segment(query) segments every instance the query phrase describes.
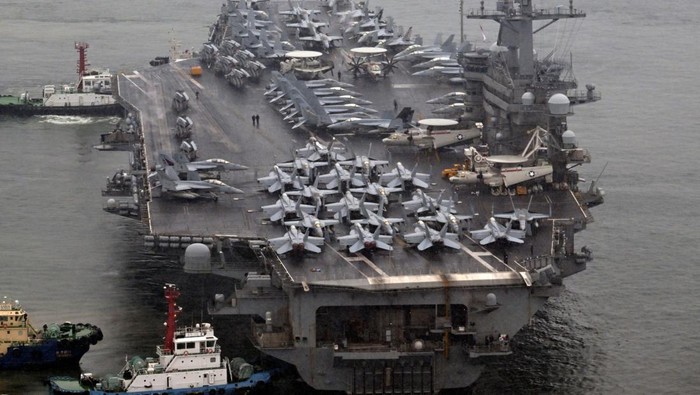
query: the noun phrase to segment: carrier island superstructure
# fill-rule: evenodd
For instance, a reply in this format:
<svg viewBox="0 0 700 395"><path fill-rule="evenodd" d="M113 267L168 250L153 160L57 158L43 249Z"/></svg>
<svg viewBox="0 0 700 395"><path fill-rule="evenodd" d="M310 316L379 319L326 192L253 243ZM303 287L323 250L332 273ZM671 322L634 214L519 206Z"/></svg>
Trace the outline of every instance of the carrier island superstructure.
<svg viewBox="0 0 700 395"><path fill-rule="evenodd" d="M236 173L230 181L247 193L239 198L224 197L215 202L191 204L153 198L139 208L151 227L145 243L152 248L187 247L184 269L231 276L243 280L230 295L216 295L209 309L211 314L252 316L249 338L261 352L295 365L302 380L318 390L341 390L350 393L435 393L442 389L466 387L479 377L485 360L511 355L510 340L549 299L563 291L563 278L584 270L591 257L590 249L574 247L574 235L593 221L589 209L603 202L602 191L595 186L581 186L576 167L590 161L590 154L578 144L566 121L573 105L601 98L593 86L580 93L567 60L550 58L540 59L533 55L533 34L559 19L585 17L571 5L549 10L535 9L530 1L498 1L496 10L477 9L467 12L467 19L492 19L500 24L499 42L490 49L470 50L459 55L466 98L464 119L484 122L479 155L506 156L520 155L538 141L531 153L539 164L551 164L551 174L524 184L522 188L495 187L482 183L456 188L456 208L474 214L459 240L460 249L434 248L421 251L405 243L399 234L394 236L393 251L349 252L329 238L319 254L277 254L266 240L282 235L285 229L261 218L260 207L278 200L257 185L256 179L309 136L292 130L262 94L264 83L235 91L208 69L195 81L184 72L190 63L170 64L147 72L119 76L118 93L123 105L137 113L143 133L139 155L149 169L160 151L177 147L171 129L176 117L168 107L176 91L187 91L192 98L188 115L198 127L194 133L201 151L217 157L232 157L256 171ZM377 105L390 109L392 100L415 107L417 112L430 112L424 102L452 88L429 81L419 82L402 68L384 80L353 79L354 87ZM515 206L549 215L533 224L523 243L482 243L468 232L491 223L494 213L515 211ZM451 188L437 173L454 162L455 154L393 153L390 159L432 170L431 192ZM408 219L400 233L410 233L416 221L405 216L398 201L392 201L384 215ZM357 154L367 152L367 137L351 136L345 141ZM350 227L342 223L334 228L336 236L348 234ZM263 2L270 16L283 4ZM313 130L318 139L331 140L324 130ZM260 126L251 126L251 114L260 114ZM388 159L390 155L377 149L371 155ZM402 192L401 200L411 199L411 192ZM218 263L210 263L212 252ZM532 27L539 20L544 26Z"/></svg>

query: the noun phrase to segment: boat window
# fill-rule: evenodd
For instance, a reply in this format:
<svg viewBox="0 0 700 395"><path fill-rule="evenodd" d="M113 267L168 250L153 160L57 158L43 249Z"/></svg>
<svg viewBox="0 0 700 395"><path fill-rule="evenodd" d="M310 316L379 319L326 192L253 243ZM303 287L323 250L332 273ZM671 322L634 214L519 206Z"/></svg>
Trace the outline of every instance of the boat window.
<svg viewBox="0 0 700 395"><path fill-rule="evenodd" d="M213 348L215 345L215 341L207 341L206 343L206 347L209 348Z"/></svg>
<svg viewBox="0 0 700 395"><path fill-rule="evenodd" d="M194 342L188 342L186 346L187 349L194 349L196 347Z"/></svg>
<svg viewBox="0 0 700 395"><path fill-rule="evenodd" d="M176 343L175 346L176 344L176 349L179 350L180 350L185 348L185 344L183 343Z"/></svg>

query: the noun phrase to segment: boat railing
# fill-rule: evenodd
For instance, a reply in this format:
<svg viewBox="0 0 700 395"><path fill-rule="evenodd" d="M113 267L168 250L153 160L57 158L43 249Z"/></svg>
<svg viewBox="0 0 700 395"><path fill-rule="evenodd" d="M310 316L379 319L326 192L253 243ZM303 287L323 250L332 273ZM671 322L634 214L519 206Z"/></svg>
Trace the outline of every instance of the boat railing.
<svg viewBox="0 0 700 395"><path fill-rule="evenodd" d="M516 261L517 264L531 272L545 267L552 264L555 261L551 255L537 255L539 256L526 257L522 259Z"/></svg>

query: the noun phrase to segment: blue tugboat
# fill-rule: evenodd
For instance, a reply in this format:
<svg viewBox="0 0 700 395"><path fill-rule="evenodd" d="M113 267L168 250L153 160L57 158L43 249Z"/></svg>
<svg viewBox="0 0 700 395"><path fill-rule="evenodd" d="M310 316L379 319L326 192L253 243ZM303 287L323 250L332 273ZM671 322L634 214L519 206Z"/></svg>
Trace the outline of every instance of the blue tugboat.
<svg viewBox="0 0 700 395"><path fill-rule="evenodd" d="M81 358L89 349L90 345L94 345L104 337L100 328L90 324L74 324L67 322L60 324L47 324L37 330L29 323L27 314L18 301L11 302L4 298L0 303L0 370L33 367L38 367L55 364L77 364Z"/></svg>
<svg viewBox="0 0 700 395"><path fill-rule="evenodd" d="M247 363L241 358L235 358L231 361L221 355L221 350L212 325L208 323L202 323L189 327L176 328L176 318L180 311L175 302L181 293L174 284L165 284L165 297L168 302L168 314L164 344L156 347L156 357L143 358L136 356L130 358L118 374L96 379L89 373L82 373L80 380L63 377L54 377L49 379L50 393L55 395L64 394L85 394L96 395L119 394L142 394L195 395L193 394L230 395L244 393L250 389L266 385L272 380L273 370L255 372L253 366Z"/></svg>

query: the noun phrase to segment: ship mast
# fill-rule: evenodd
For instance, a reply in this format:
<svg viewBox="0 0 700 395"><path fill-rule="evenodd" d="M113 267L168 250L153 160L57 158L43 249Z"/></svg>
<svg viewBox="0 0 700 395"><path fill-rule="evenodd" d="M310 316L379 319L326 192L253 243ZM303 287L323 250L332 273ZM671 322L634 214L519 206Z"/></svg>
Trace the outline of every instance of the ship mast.
<svg viewBox="0 0 700 395"><path fill-rule="evenodd" d="M176 299L180 296L180 292L176 285L172 284L167 284L164 286L165 294L165 298L168 303L168 311L167 320L165 324L166 327L164 343L164 349L168 352L174 352L174 341L177 319L177 315L182 309L176 305Z"/></svg>
<svg viewBox="0 0 700 395"><path fill-rule="evenodd" d="M87 66L88 66L86 54L89 44L85 42L75 42L75 48L78 52L79 56L77 63L77 72L79 76L78 84L77 88L78 92L83 92L83 76L85 75Z"/></svg>

